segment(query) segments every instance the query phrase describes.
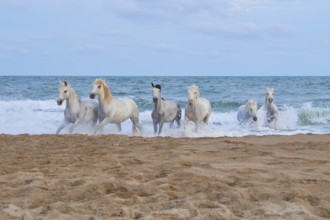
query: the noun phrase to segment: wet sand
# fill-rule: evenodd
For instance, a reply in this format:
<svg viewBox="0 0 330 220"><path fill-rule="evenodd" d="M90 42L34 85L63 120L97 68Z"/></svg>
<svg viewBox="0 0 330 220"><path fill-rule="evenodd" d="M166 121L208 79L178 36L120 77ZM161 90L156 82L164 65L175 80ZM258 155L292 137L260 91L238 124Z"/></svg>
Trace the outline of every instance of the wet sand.
<svg viewBox="0 0 330 220"><path fill-rule="evenodd" d="M113 135L103 136L64 135L18 136L0 135L0 219L175 219L330 219L330 135L310 135L227 138L148 138Z"/></svg>

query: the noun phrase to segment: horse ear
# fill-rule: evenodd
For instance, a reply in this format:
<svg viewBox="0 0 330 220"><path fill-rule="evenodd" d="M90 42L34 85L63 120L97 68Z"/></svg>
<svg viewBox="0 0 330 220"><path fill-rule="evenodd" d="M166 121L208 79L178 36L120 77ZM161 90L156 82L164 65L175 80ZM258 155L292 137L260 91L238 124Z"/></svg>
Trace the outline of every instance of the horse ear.
<svg viewBox="0 0 330 220"><path fill-rule="evenodd" d="M68 85L66 81L64 81L64 85L67 86Z"/></svg>
<svg viewBox="0 0 330 220"><path fill-rule="evenodd" d="M152 81L151 86L154 88L155 87Z"/></svg>

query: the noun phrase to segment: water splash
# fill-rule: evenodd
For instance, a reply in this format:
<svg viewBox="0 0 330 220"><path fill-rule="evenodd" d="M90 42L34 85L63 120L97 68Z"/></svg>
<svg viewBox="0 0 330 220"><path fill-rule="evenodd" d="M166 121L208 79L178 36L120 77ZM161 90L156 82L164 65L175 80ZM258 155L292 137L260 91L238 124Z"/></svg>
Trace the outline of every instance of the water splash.
<svg viewBox="0 0 330 220"><path fill-rule="evenodd" d="M231 136L262 135L271 135L275 134L288 135L303 133L330 133L330 127L328 122L330 121L330 108L315 107L310 103L304 103L301 107L297 108L289 106L283 106L279 108L278 124L275 127L274 124L267 124L265 118L265 111L263 106L258 111L258 119L257 123L250 123L243 125L239 124L236 117L237 111L231 111L225 112L213 111L208 125L203 125L198 132L196 132L194 123L190 122L185 131L182 127L178 128L169 128L169 124L165 124L161 136L180 137L208 137ZM15 100L13 101L0 101L0 133L11 134L54 134L57 128L61 123L63 119L64 106L57 106L55 100ZM143 136L148 137L156 136L153 132L153 128L150 109L140 112L140 121L144 129ZM119 133L115 125L107 125L102 133L107 134L122 134L131 135L131 122L128 120L122 124L123 131ZM76 133L91 134L93 130L89 127L81 127L76 129ZM63 130L63 133L68 133L68 128Z"/></svg>

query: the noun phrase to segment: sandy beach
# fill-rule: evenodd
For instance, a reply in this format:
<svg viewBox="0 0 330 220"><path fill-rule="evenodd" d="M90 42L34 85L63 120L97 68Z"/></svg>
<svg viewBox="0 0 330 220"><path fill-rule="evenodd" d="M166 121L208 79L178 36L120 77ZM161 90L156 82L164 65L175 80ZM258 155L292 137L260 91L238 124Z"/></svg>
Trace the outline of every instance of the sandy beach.
<svg viewBox="0 0 330 220"><path fill-rule="evenodd" d="M0 219L164 219L330 219L330 135L267 136L261 137L250 136L241 138L170 138L162 137L154 138L132 137L116 135L98 136L70 135L42 135L38 136L22 135L0 135Z"/></svg>

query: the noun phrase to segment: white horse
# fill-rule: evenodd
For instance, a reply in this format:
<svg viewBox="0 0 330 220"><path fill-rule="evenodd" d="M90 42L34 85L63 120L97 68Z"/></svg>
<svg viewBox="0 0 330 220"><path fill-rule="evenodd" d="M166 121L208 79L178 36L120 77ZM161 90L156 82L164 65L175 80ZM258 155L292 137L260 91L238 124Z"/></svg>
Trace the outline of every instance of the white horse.
<svg viewBox="0 0 330 220"><path fill-rule="evenodd" d="M161 86L157 84L155 85L151 82L153 92L153 96L154 108L151 115L153 120L154 129L154 133L156 133L158 124L159 124L159 127L158 134L160 134L162 130L163 124L166 122L170 122L170 126L171 128L175 120L179 128L180 127L181 111L181 110L180 106L178 102L173 100L164 101L161 96Z"/></svg>
<svg viewBox="0 0 330 220"><path fill-rule="evenodd" d="M185 110L185 116L184 129L190 120L194 122L196 126L196 130L198 130L201 122L203 121L206 125L208 122L211 112L211 107L210 103L207 99L203 98L200 97L200 94L199 89L194 83L193 85L189 87L187 91L189 96L188 100L188 104Z"/></svg>
<svg viewBox="0 0 330 220"><path fill-rule="evenodd" d="M277 107L274 103L273 101L273 97L274 89L272 88L267 88L266 91L265 101L266 115L267 122L269 123L273 121L275 121L275 125L277 125L278 117L278 111Z"/></svg>
<svg viewBox="0 0 330 220"><path fill-rule="evenodd" d="M132 133L136 135L137 129L142 133L142 128L139 123L139 110L137 105L134 100L130 99L125 99L119 100L114 97L111 93L105 81L101 79L95 79L92 90L90 94L90 98L93 99L97 96L99 96L99 108L100 112L99 113L101 118L100 122L97 126L94 133L96 133L101 130L102 132L103 127L110 123L115 123L121 132L121 123L129 119L132 121Z"/></svg>
<svg viewBox="0 0 330 220"><path fill-rule="evenodd" d="M248 100L245 105L240 106L237 114L237 118L238 120L241 124L246 123L252 119L256 122L257 120L257 102L253 100Z"/></svg>
<svg viewBox="0 0 330 220"><path fill-rule="evenodd" d="M80 97L76 94L73 88L65 81L64 82L60 82L59 87L59 95L57 99L57 103L60 107L66 99L66 107L64 111L64 120L57 130L55 134L59 134L62 129L68 124L73 123L69 130L70 134L78 125L86 123L86 124L91 122L96 125L98 118L98 103L92 100L87 100L81 101Z"/></svg>

